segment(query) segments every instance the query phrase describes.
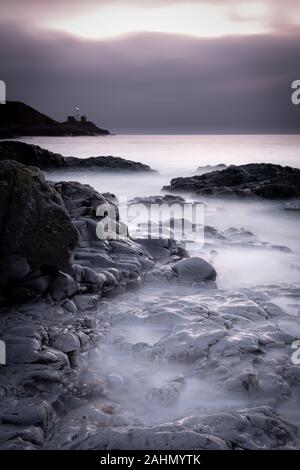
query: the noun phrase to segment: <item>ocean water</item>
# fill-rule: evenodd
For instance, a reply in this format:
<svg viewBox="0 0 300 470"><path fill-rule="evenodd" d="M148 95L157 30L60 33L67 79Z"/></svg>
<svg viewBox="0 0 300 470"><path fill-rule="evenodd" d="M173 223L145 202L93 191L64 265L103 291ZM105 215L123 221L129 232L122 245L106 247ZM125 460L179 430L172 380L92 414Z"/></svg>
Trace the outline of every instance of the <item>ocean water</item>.
<svg viewBox="0 0 300 470"><path fill-rule="evenodd" d="M193 173L198 166L221 164L242 164L256 162L268 162L300 167L300 135L169 135L116 135L104 137L39 137L18 139L29 143L33 143L67 156L85 157L103 155L113 155L148 164L161 173L178 176L178 172L189 174Z"/></svg>
<svg viewBox="0 0 300 470"><path fill-rule="evenodd" d="M112 155L147 164L160 173L156 175L127 175L125 180L122 174L110 175L103 175L90 172L86 175L82 173L78 176L83 182L87 182L100 191L108 191L132 197L138 195L150 195L158 192L164 184L168 184L172 177L193 175L199 166L222 164L242 164L256 162L267 162L300 167L300 135L206 135L117 135L105 137L39 137L18 139L26 142L36 144L51 151L67 156L86 157L104 155ZM66 173L65 178L77 177L73 171L70 175Z"/></svg>

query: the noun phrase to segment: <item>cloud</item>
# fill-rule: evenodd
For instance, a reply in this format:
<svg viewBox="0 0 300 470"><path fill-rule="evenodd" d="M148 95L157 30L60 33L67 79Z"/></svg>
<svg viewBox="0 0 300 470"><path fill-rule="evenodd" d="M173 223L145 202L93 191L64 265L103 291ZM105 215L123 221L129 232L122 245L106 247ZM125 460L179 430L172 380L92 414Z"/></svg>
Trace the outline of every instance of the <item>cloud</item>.
<svg viewBox="0 0 300 470"><path fill-rule="evenodd" d="M233 33L235 29L235 24L243 26L264 27L266 31L277 32L290 29L300 25L300 0L242 0L190 0L186 1L180 0L61 0L53 0L49 2L37 0L1 0L1 15L2 21L11 21L23 23L24 26L40 28L44 29L72 21L87 14L92 18L99 11L111 16L111 23L113 23L117 12L121 9L123 18L127 10L130 17L133 13L138 16L146 9L151 13L151 9L162 9L160 14L157 10L157 21L159 22L165 8L170 7L184 7L184 11L188 14L194 7L206 7L210 9L216 9L223 21L232 22ZM179 22L183 26L184 20L183 16Z"/></svg>
<svg viewBox="0 0 300 470"><path fill-rule="evenodd" d="M300 60L299 34L219 38L214 40L164 34L133 34L121 39L98 41L85 41L59 33L28 31L11 24L2 25L0 35L1 79L6 80L8 99L20 99L32 105L58 119L62 119L77 106L98 124L117 132L229 132L278 132L292 131L300 128L300 109L290 104L291 82L300 78L297 74Z"/></svg>

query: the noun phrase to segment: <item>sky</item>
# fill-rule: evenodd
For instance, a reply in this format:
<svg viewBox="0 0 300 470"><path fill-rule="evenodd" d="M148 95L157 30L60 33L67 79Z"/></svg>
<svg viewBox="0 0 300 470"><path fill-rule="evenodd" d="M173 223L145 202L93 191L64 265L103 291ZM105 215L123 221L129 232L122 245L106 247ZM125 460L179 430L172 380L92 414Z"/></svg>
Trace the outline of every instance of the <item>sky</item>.
<svg viewBox="0 0 300 470"><path fill-rule="evenodd" d="M7 99L23 101L56 119L62 120L78 106L82 113L102 127L117 133L219 133L294 132L300 129L300 108L291 104L291 83L300 77L300 0L192 0L188 1L168 0L51 0L0 0L0 79L7 83Z"/></svg>

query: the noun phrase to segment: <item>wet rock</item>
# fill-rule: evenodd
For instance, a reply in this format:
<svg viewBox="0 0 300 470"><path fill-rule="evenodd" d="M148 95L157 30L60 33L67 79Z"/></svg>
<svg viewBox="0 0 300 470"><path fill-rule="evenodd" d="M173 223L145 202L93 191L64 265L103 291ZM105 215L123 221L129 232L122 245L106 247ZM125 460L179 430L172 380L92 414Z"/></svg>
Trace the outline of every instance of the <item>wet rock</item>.
<svg viewBox="0 0 300 470"><path fill-rule="evenodd" d="M214 330L192 331L188 329L184 329L176 333L166 336L156 343L154 347L154 354L160 356L162 355L169 360L189 363L207 356L211 346L219 342L226 334L225 330L220 328Z"/></svg>
<svg viewBox="0 0 300 470"><path fill-rule="evenodd" d="M179 281L190 282L197 282L215 281L217 274L215 270L209 263L202 259L197 257L193 257L177 261L172 267L178 277Z"/></svg>
<svg viewBox="0 0 300 470"><path fill-rule="evenodd" d="M42 448L44 443L44 435L43 431L40 427L36 426L5 425L0 425L0 450L36 450Z"/></svg>
<svg viewBox="0 0 300 470"><path fill-rule="evenodd" d="M275 449L284 448L290 445L295 445L296 430L294 426L289 424L268 407L260 407L247 410L243 410L228 412L222 412L205 415L198 420L197 428L198 432L204 432L211 433L215 436L221 437L233 448L247 449L251 450L260 449Z"/></svg>
<svg viewBox="0 0 300 470"><path fill-rule="evenodd" d="M253 239L256 237L255 236L250 230L243 228L230 227L224 231L225 236L229 238L229 239L241 240Z"/></svg>
<svg viewBox="0 0 300 470"><path fill-rule="evenodd" d="M160 195L145 197L137 197L128 202L132 205L135 204L142 204L147 206L154 205L160 205L164 204L169 205L177 204L181 205L185 203L185 201L183 197L168 194L164 195Z"/></svg>
<svg viewBox="0 0 300 470"><path fill-rule="evenodd" d="M125 286L140 283L145 271L153 266L154 262L151 256L143 246L128 237L128 231L126 226L119 218L118 208L109 200L89 186L71 182L65 182L54 185L60 193L72 218L72 222L79 232L79 242L74 251L74 257L77 263L89 269L88 274L89 280L79 277L82 287L89 290L89 292L101 294L101 290L106 291ZM101 223L103 238L99 237L99 223ZM103 207L101 211L97 211L99 206ZM91 271L97 272L93 277ZM101 277L96 278L97 274Z"/></svg>
<svg viewBox="0 0 300 470"><path fill-rule="evenodd" d="M153 173L157 171L152 169L148 165L138 162L125 159L119 157L109 156L97 156L95 157L84 158L70 157L63 157L65 164L65 168L69 170L86 169L90 169L103 172L149 172Z"/></svg>
<svg viewBox="0 0 300 470"><path fill-rule="evenodd" d="M186 258L174 255L174 256L168 259L166 263L155 267L146 273L146 280L150 282L164 282L191 285L196 285L204 287L206 286L214 287L216 286L215 282L217 274L213 266L203 259L198 257Z"/></svg>
<svg viewBox="0 0 300 470"><path fill-rule="evenodd" d="M0 226L1 230L0 245L1 260L0 265L0 287L4 295L13 296L15 286L32 272L41 271L45 273L62 270L70 270L71 255L78 239L77 231L73 226L59 194L49 185L45 181L42 175L35 169L26 167L13 161L5 161L0 163ZM39 279L35 285L40 291L44 289ZM31 286L27 284L27 292L35 287L31 282Z"/></svg>
<svg viewBox="0 0 300 470"><path fill-rule="evenodd" d="M145 398L147 405L156 406L154 405L167 406L172 406L178 402L180 398L181 394L184 389L184 377L179 378L175 379L160 387L154 387L149 390L146 394Z"/></svg>
<svg viewBox="0 0 300 470"><path fill-rule="evenodd" d="M228 390L236 392L241 392L249 394L254 397L260 390L260 383L257 375L254 369L249 371L244 371L240 374L235 377L231 378L225 382L225 386Z"/></svg>
<svg viewBox="0 0 300 470"><path fill-rule="evenodd" d="M118 199L116 195L109 192L105 192L107 193L103 193L103 197L105 197L105 199L114 204L117 204L118 203Z"/></svg>
<svg viewBox="0 0 300 470"><path fill-rule="evenodd" d="M80 342L78 336L77 337L74 333L67 331L65 332L60 332L56 335L54 337L51 342L51 346L55 349L57 349L66 353L76 352L80 350Z"/></svg>
<svg viewBox="0 0 300 470"><path fill-rule="evenodd" d="M178 278L177 277L175 272L172 268L171 266L165 265L167 266L163 266L155 268L146 273L146 279L147 281L156 283L157 282L176 282Z"/></svg>
<svg viewBox="0 0 300 470"><path fill-rule="evenodd" d="M110 208L112 201L86 186L69 183L57 187L80 234L75 250L76 259L83 265L76 264L67 272L45 272L44 266L34 273L26 259L15 257L16 273L20 288L40 292L40 298L1 308L0 332L7 345L8 366L0 370L0 448L11 449L61 448L68 449L177 449L234 449L299 448L298 427L276 413L281 402L290 406L298 391L300 377L297 366L291 363L291 345L296 338L284 330L287 313L275 304L274 296L287 295L295 302L300 290L296 285L286 290L281 286L210 291L207 287L216 279L215 268L201 258L188 258L183 246L172 240L139 241L128 238L99 240L96 233L98 218L96 212L97 204L103 202ZM253 243L254 235L246 229L231 228L224 231L206 227L210 240L220 243ZM139 290L114 299L111 292L140 283L144 277L169 282L167 288L155 290L148 284L144 291ZM96 340L100 355L96 357L89 346ZM298 403L293 420L297 419ZM271 405L257 407L257 403ZM175 378L179 370L182 376Z"/></svg>
<svg viewBox="0 0 300 470"><path fill-rule="evenodd" d="M165 191L190 192L200 195L213 196L217 197L222 196L245 198L282 199L291 199L300 196L300 170L295 168L285 167L278 165L263 163L258 164L254 163L245 165L237 166L231 165L227 168L223 170L185 178L181 177L172 179L170 185L163 188Z"/></svg>
<svg viewBox="0 0 300 470"><path fill-rule="evenodd" d="M63 429L58 424L47 444L47 448L90 449L108 448L115 449L149 448L173 449L176 441L184 448L211 449L286 449L299 447L297 406L292 401L297 393L299 382L298 368L290 363L290 347L294 338L284 333L278 324L280 318L286 314L278 309L274 322L264 308L280 287L276 286L253 289L216 290L212 293L189 288L153 290L147 286L142 294L131 293L102 305L102 314L112 326L112 330L104 340L104 347L99 353L103 376L107 385L109 375L113 377L106 394L106 411L97 412L92 402L77 409L77 414L71 413L62 423ZM284 403L293 409L293 419L285 419L279 410ZM143 342L153 328L160 329L153 341ZM136 338L129 338L129 324L132 331L137 330ZM299 296L299 291L288 289L289 295ZM179 370L182 376L177 377L171 373Z"/></svg>
<svg viewBox="0 0 300 470"><path fill-rule="evenodd" d="M163 238L135 238L134 241L140 245L142 245L146 250L155 260L159 260L160 262L165 261L169 258L173 256L178 256L180 259L189 255L182 245L175 240L171 239Z"/></svg>
<svg viewBox="0 0 300 470"><path fill-rule="evenodd" d="M212 165L200 166L196 169L196 173L199 174L210 173L210 172L223 170L227 168L227 165L223 164L219 164L215 165Z"/></svg>
<svg viewBox="0 0 300 470"><path fill-rule="evenodd" d="M83 267L82 269L80 282L81 286L86 288L87 292L92 293L101 293L102 288L106 281L107 280L105 275L101 274L97 274L96 272L91 269L87 267Z"/></svg>
<svg viewBox="0 0 300 470"><path fill-rule="evenodd" d="M140 172L154 172L148 165L133 161L111 156L100 156L87 158L65 157L60 154L53 153L38 146L15 141L5 141L0 143L0 161L9 160L13 160L25 165L34 166L44 170L63 170L92 169L105 172L121 171Z"/></svg>
<svg viewBox="0 0 300 470"><path fill-rule="evenodd" d="M55 278L51 284L49 288L49 292L53 299L57 301L61 300L65 298L69 298L73 296L79 289L79 287L76 283L72 276L62 272L60 272Z"/></svg>
<svg viewBox="0 0 300 470"><path fill-rule="evenodd" d="M83 217L96 218L96 213L98 207L102 205L107 205L107 210L111 209L111 210L115 209L118 218L118 213L115 205L113 204L106 198L95 190L89 185L76 182L59 182L54 185L56 190L59 192L69 213L72 218ZM97 217L100 221L100 213Z"/></svg>
<svg viewBox="0 0 300 470"><path fill-rule="evenodd" d="M225 247L229 246L234 247L238 246L244 248L248 248L266 250L270 250L270 249L283 252L284 253L290 253L293 251L287 246L273 244L269 242L262 241L255 236L255 234L246 228L230 227L222 231L210 226L204 226L204 239L206 243L204 246L204 250L213 246L220 247Z"/></svg>
<svg viewBox="0 0 300 470"><path fill-rule="evenodd" d="M80 437L76 443L71 443L65 448L70 449L75 448L80 450L91 449L102 450L100 449L110 450L114 449L123 450L128 449L153 450L157 449L174 450L179 448L189 450L217 449L220 450L229 449L223 440L212 435L201 434L182 428L177 429L175 433L172 428L166 429L154 426L148 428L135 426L130 428L126 432L121 428L115 428L102 430L90 435L84 439Z"/></svg>
<svg viewBox="0 0 300 470"><path fill-rule="evenodd" d="M9 161L13 160L24 165L29 166L33 166L39 168L43 170L47 170L51 168L64 168L64 158L59 154L51 152L38 146L16 141L2 141L0 144L0 162L5 160Z"/></svg>
<svg viewBox="0 0 300 470"><path fill-rule="evenodd" d="M53 410L47 401L43 401L38 404L33 403L30 399L24 399L22 400L7 400L5 404L5 411L0 412L0 416L2 424L23 425L39 425L42 429L47 430L51 422L54 418L54 414Z"/></svg>
<svg viewBox="0 0 300 470"><path fill-rule="evenodd" d="M226 236L223 232L219 230L214 227L205 225L204 228L204 234L205 238L209 238L221 240L226 240Z"/></svg>

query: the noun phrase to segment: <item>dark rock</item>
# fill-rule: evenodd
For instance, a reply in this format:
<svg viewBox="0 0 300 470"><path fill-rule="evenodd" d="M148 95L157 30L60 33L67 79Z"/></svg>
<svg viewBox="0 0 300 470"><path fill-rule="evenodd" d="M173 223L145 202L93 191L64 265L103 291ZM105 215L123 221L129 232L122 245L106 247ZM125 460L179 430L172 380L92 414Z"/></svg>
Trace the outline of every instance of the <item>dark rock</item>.
<svg viewBox="0 0 300 470"><path fill-rule="evenodd" d="M170 185L163 188L166 191L192 192L201 195L220 197L228 196L231 197L252 198L277 199L288 199L300 196L300 169L265 163L259 164L250 164L238 166L232 165L223 170L184 178L173 178Z"/></svg>
<svg viewBox="0 0 300 470"><path fill-rule="evenodd" d="M32 272L21 280L20 285L16 288L27 289L31 292L29 292L29 297L32 296L32 293L40 294L44 294L48 289L50 285L51 281L51 276L48 274L43 274L43 272L35 271L36 272Z"/></svg>
<svg viewBox="0 0 300 470"><path fill-rule="evenodd" d="M255 236L251 231L244 228L229 227L229 228L224 231L224 232L226 236L227 237L233 240L235 239L238 240L242 240L253 239L256 237Z"/></svg>
<svg viewBox="0 0 300 470"><path fill-rule="evenodd" d="M191 258L183 259L174 264L172 268L175 272L180 280L191 282L198 282L215 281L217 274L215 270L209 263L202 259L197 257L193 257Z"/></svg>
<svg viewBox="0 0 300 470"><path fill-rule="evenodd" d="M44 434L42 429L38 426L29 426L11 425L8 424L0 426L0 450L35 450L39 448L43 445L44 440L43 436Z"/></svg>
<svg viewBox="0 0 300 470"><path fill-rule="evenodd" d="M62 351L67 354L74 352L76 352L80 350L80 342L78 336L71 332L61 332L54 336L54 337L51 342L51 346L56 349Z"/></svg>
<svg viewBox="0 0 300 470"><path fill-rule="evenodd" d="M270 247L275 250L285 253L290 253L292 252L291 248L281 245L277 245L271 244Z"/></svg>
<svg viewBox="0 0 300 470"><path fill-rule="evenodd" d="M63 156L59 154L51 152L36 145L26 144L22 142L16 141L5 141L0 143L0 160L14 160L24 165L34 166L39 168L45 170L64 168L65 164Z"/></svg>
<svg viewBox="0 0 300 470"><path fill-rule="evenodd" d="M101 292L102 288L106 281L107 277L107 276L104 275L100 273L101 274L94 273L96 272L87 267L83 267L82 275L81 280L81 286L84 286L87 290L87 292L96 294Z"/></svg>
<svg viewBox="0 0 300 470"><path fill-rule="evenodd" d="M54 153L44 149L39 146L16 141L5 141L0 143L0 160L14 160L25 165L35 166L43 170L59 170L96 169L103 172L120 171L143 172L154 172L149 166L138 162L127 160L119 157L107 156L99 156L87 158L65 157L60 154Z"/></svg>
<svg viewBox="0 0 300 470"><path fill-rule="evenodd" d="M116 207L103 196L91 187L92 186L82 184L78 182L59 182L54 185L56 190L60 194L69 213L72 218L83 217L95 218L102 219L96 213L98 207L103 204L112 208Z"/></svg>
<svg viewBox="0 0 300 470"><path fill-rule="evenodd" d="M155 172L147 165L142 163L129 160L118 157L108 156L97 156L95 157L84 158L70 157L63 157L65 162L65 168L70 170L83 169L97 169L98 171L109 172L117 171L144 172Z"/></svg>
<svg viewBox="0 0 300 470"><path fill-rule="evenodd" d="M79 283L87 292L98 294L132 284L139 284L146 270L152 268L154 263L151 256L142 245L129 238L127 226L120 220L117 206L102 194L100 194L89 186L74 182L55 183L55 189L60 193L71 216L73 224L79 232L79 241L74 251L75 262L85 267L75 269L74 275ZM97 211L98 206L102 206L102 211ZM99 224L103 229L99 232Z"/></svg>
<svg viewBox="0 0 300 470"><path fill-rule="evenodd" d="M204 236L207 238L209 238L221 240L225 240L226 238L226 237L223 232L211 226L205 225L204 228Z"/></svg>
<svg viewBox="0 0 300 470"><path fill-rule="evenodd" d="M196 173L199 174L210 173L210 172L223 170L227 168L227 165L223 164L219 164L215 165L212 165L200 166L196 169Z"/></svg>
<svg viewBox="0 0 300 470"><path fill-rule="evenodd" d="M218 247L223 246L238 246L246 248L261 249L267 250L271 249L279 251L286 253L291 253L292 251L290 248L282 245L278 245L263 241L259 240L250 230L243 228L230 227L224 230L225 231L220 231L213 227L209 226L205 226L204 231L205 239L209 242L208 245L209 249L213 245Z"/></svg>
<svg viewBox="0 0 300 470"><path fill-rule="evenodd" d="M65 298L70 298L75 294L78 289L74 280L72 276L62 272L60 272L55 278L51 284L49 290L49 292L54 300L59 301Z"/></svg>
<svg viewBox="0 0 300 470"><path fill-rule="evenodd" d="M32 403L28 400L20 401L15 401L11 400L7 405L5 412L0 413L0 417L3 424L24 425L40 425L42 429L47 429L49 419L53 411L47 402L42 402L37 405Z"/></svg>
<svg viewBox="0 0 300 470"><path fill-rule="evenodd" d="M143 204L148 206L149 205L156 204L160 205L164 204L168 205L179 204L181 205L185 203L185 201L183 197L167 194L163 196L161 195L145 197L136 197L128 203L133 204Z"/></svg>
<svg viewBox="0 0 300 470"><path fill-rule="evenodd" d="M171 257L163 264L156 266L146 274L146 280L151 283L166 283L188 285L199 285L205 287L209 286L215 288L216 286L215 279L216 281L217 274L212 265L203 259L198 257L185 258L182 256L175 256Z"/></svg>
<svg viewBox="0 0 300 470"><path fill-rule="evenodd" d="M202 260L201 266L192 264L188 269L178 265L178 261L187 254L183 247L173 240L147 240L139 243L126 235L114 238L111 230L107 239L100 239L97 235L98 222L108 223L113 214L119 215L113 202L105 195L97 193L90 186L77 183L46 183L36 168L26 167L14 161L0 162L0 228L1 272L4 292L12 294L10 300L22 300L16 306L11 303L1 307L0 324L0 335L7 347L7 366L0 371L0 449L42 449L64 421L68 407L74 408L103 395L103 386L97 370L97 380L91 384L88 362L91 344L105 336L108 327L98 299L103 295L109 295L124 287L138 285L155 264L155 257L158 263L165 262L173 277L182 284L197 283L213 277ZM177 380L166 388L158 390L158 394L166 397L177 394ZM97 214L97 207L104 204L107 213ZM114 427L114 416L109 414L107 423ZM71 263L71 252L82 265ZM122 227L122 222L118 219L115 224ZM102 299L103 304L109 303L107 299ZM76 440L71 444L76 446Z"/></svg>
<svg viewBox="0 0 300 470"><path fill-rule="evenodd" d="M111 192L105 192L107 193L103 193L103 197L104 197L110 202L114 204L117 204L118 203L118 199L115 194L109 193Z"/></svg>
<svg viewBox="0 0 300 470"><path fill-rule="evenodd" d="M17 283L29 276L32 271L42 271L56 272L60 270L69 270L71 254L78 240L78 232L73 226L60 196L54 188L47 184L37 169L25 167L15 161L2 161L0 165L0 253L1 257L0 266L0 286L5 294ZM32 277L26 280L32 282Z"/></svg>

